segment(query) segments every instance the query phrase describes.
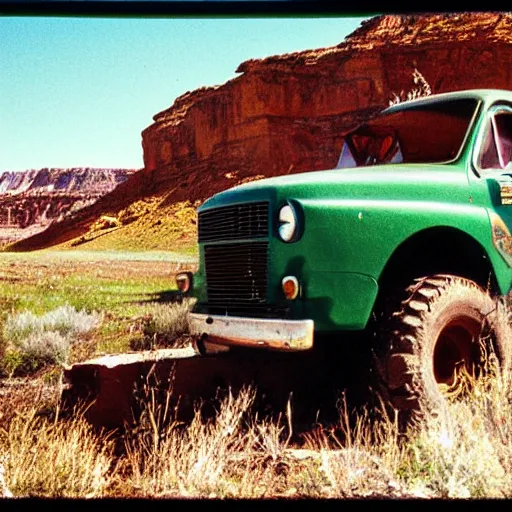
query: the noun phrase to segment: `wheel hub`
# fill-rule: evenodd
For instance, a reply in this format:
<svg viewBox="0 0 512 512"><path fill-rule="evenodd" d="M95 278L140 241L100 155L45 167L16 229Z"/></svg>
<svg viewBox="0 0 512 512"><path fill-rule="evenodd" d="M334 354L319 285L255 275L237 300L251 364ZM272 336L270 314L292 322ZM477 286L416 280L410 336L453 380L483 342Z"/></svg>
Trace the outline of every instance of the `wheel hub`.
<svg viewBox="0 0 512 512"><path fill-rule="evenodd" d="M436 342L434 350L434 376L443 394L448 397L455 398L469 389L471 382L475 377L480 359L479 346L479 339L481 335L481 324L474 319L469 317L460 317L449 322L441 331Z"/></svg>

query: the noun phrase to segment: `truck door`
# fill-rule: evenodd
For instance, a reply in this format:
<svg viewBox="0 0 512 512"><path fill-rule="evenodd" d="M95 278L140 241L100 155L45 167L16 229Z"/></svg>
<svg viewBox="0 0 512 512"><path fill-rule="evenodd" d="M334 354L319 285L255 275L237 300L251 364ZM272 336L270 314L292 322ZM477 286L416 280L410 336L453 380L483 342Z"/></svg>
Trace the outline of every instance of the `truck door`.
<svg viewBox="0 0 512 512"><path fill-rule="evenodd" d="M494 209L507 225L508 229L512 232L512 107L505 105L497 105L490 108L488 114L482 134L482 141L475 162L478 171L483 178L491 178L497 181L500 186L501 201L496 201Z"/></svg>

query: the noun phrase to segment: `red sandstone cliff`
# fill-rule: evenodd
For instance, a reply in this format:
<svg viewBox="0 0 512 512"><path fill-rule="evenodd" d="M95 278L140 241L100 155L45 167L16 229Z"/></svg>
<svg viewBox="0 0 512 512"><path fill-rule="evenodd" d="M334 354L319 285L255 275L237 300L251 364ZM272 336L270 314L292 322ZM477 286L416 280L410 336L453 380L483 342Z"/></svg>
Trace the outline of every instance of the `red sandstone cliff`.
<svg viewBox="0 0 512 512"><path fill-rule="evenodd" d="M387 104L394 93L410 89L413 71L416 67L429 83L434 93L476 87L512 88L510 64L512 57L512 15L495 13L463 13L454 15L447 14L399 16L380 16L370 20L335 47L300 52L244 62L236 69L241 75L221 86L204 88L180 96L169 109L155 115L153 124L143 131L143 141L145 172L149 179L167 180L188 185L187 191L200 199L226 185L224 174L238 171L239 178L257 174L270 175L327 168L336 164L342 133ZM207 187L202 186L205 176L212 177Z"/></svg>
<svg viewBox="0 0 512 512"><path fill-rule="evenodd" d="M239 76L222 85L202 88L178 97L171 107L155 115L153 124L141 132L145 168L78 217L54 226L47 232L18 247L35 248L50 245L56 236L61 241L77 235L76 221L84 231L100 213L111 213L135 200L147 196L162 195L167 203L186 199L201 200L244 179L334 167L341 146L343 133L388 104L393 95L411 89L413 70L418 69L429 83L433 93L477 87L512 88L512 13L459 13L455 14L419 14L403 16L385 15L369 20L337 46L247 61L238 66Z"/></svg>

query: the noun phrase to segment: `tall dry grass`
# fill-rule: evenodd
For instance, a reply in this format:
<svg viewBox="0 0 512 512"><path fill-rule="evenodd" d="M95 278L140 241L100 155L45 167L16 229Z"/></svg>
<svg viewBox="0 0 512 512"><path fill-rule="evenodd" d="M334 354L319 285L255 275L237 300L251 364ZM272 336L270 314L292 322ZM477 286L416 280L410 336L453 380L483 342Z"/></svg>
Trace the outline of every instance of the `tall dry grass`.
<svg viewBox="0 0 512 512"><path fill-rule="evenodd" d="M135 491L143 496L232 497L258 497L271 496L275 489L275 468L286 447L285 427L279 423L251 418L250 411L255 399L255 391L247 387L236 396L230 392L221 400L215 418L204 419L201 408L197 408L191 423L185 427L170 418L168 402L160 406L155 403L152 393L143 414L139 433L126 441L126 456L123 469L125 474L132 475L125 482L125 493Z"/></svg>
<svg viewBox="0 0 512 512"><path fill-rule="evenodd" d="M135 331L140 331L142 335L142 340L135 340L136 342L132 348L141 349L139 348L151 349L157 347L181 347L188 343L187 336L189 329L189 314L194 303L194 299L185 298L181 301L172 303L154 303L144 308L142 320L134 328Z"/></svg>
<svg viewBox="0 0 512 512"><path fill-rule="evenodd" d="M55 421L45 417L38 416L35 409L27 414L19 415L12 420L7 431L0 432L0 458L3 462L5 485L14 496L20 496L88 498L105 496L110 481L115 475L113 452L113 441L107 437L95 434L80 414L69 421Z"/></svg>
<svg viewBox="0 0 512 512"><path fill-rule="evenodd" d="M197 407L191 421L186 424L178 421L171 389L161 401L154 386L146 387L139 425L124 436L122 453L115 453L113 438L95 433L79 415L69 420L55 420L55 414L39 416L37 406L16 415L0 428L0 463L3 467L5 485L14 496L76 497L115 496L218 498L306 497L310 498L403 497L446 498L509 498L512 494L512 397L509 375L503 375L491 357L485 377L473 383L473 390L462 399L449 405L447 417L428 416L405 437L400 433L395 416L387 414L384 405L354 413L343 398L339 404L339 419L335 425L320 427L299 439L293 435L293 412L290 406L275 419L263 417L255 411L256 389L246 388L237 393L229 392L217 403L215 416L206 416L204 407Z"/></svg>
<svg viewBox="0 0 512 512"><path fill-rule="evenodd" d="M488 362L488 370L483 378L472 382L472 392L463 399L450 404L446 421L441 417L428 417L405 447L399 471L409 485L417 485L428 489L438 497L449 498L480 498L484 497L505 498L512 496L512 401L510 374L503 374L493 359Z"/></svg>
<svg viewBox="0 0 512 512"><path fill-rule="evenodd" d="M216 419L205 420L198 409L191 424L185 427L172 422L160 429L156 418L147 423L153 426L129 442L124 470L129 475L124 492L130 488L145 496L234 497L251 497L299 496L317 498L372 497L505 498L511 497L512 481L512 397L509 376L502 374L496 364L490 361L485 377L473 383L472 392L461 400L450 404L445 420L433 415L426 418L404 438L400 431L395 417L388 414L384 405L354 415L344 400L340 400L338 424L328 428L320 428L304 437L299 446L291 443L292 425L292 411L288 410L277 421L265 420L250 414L256 391L247 388L235 397L231 393L221 402Z"/></svg>

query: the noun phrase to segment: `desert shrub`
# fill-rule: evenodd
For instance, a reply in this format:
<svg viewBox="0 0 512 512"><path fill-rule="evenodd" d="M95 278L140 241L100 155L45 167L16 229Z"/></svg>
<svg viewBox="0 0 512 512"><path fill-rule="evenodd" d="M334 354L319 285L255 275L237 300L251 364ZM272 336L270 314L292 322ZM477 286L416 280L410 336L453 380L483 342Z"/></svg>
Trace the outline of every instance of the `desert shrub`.
<svg viewBox="0 0 512 512"><path fill-rule="evenodd" d="M38 366L49 364L64 364L68 359L70 348L70 340L62 335L57 331L44 331L39 333L32 333L26 338L20 340L17 346L17 351L21 359L26 364L33 366L26 369L29 371L37 369Z"/></svg>
<svg viewBox="0 0 512 512"><path fill-rule="evenodd" d="M72 345L78 341L86 334L98 327L101 321L101 316L95 313L88 313L84 310L78 311L69 306L62 306L41 316L37 316L28 311L9 316L6 321L3 329L2 338L4 342L4 353L2 359L2 366L5 372L11 375L18 373L31 373L48 364L62 364L67 362Z"/></svg>
<svg viewBox="0 0 512 512"><path fill-rule="evenodd" d="M78 311L67 304L40 316L35 315L29 311L9 316L4 327L4 338L14 343L27 338L31 335L51 331L56 332L65 337L87 333L97 327L100 322L100 316L94 313L90 314L84 310Z"/></svg>
<svg viewBox="0 0 512 512"><path fill-rule="evenodd" d="M415 68L412 75L412 79L414 86L406 95L402 89L399 95L392 93L393 98L389 101L389 105L393 105L404 101L408 101L416 99L422 97L431 95L432 90L430 85L426 79L419 70Z"/></svg>
<svg viewBox="0 0 512 512"><path fill-rule="evenodd" d="M452 498L510 497L512 493L512 425L510 421L512 414L512 396L509 375L501 373L495 361L491 357L487 363L486 376L471 384L473 391L462 400L450 404L448 418L430 416L407 445L399 472L403 475L409 485L419 485L442 498Z"/></svg>
<svg viewBox="0 0 512 512"><path fill-rule="evenodd" d="M162 304L157 303L147 307L142 322L143 346L138 348L151 348L157 345L163 347L173 347L183 345L179 341L180 337L189 333L189 313L191 308L192 302L188 300L184 300L181 302Z"/></svg>
<svg viewBox="0 0 512 512"><path fill-rule="evenodd" d="M96 435L80 414L68 421L54 421L37 415L37 411L34 407L30 412L18 415L11 422L7 431L0 433L0 457L3 461L5 484L14 496L63 497L100 497L105 494L109 479L113 474L113 443L108 437Z"/></svg>

